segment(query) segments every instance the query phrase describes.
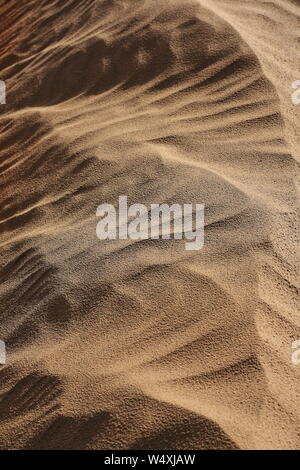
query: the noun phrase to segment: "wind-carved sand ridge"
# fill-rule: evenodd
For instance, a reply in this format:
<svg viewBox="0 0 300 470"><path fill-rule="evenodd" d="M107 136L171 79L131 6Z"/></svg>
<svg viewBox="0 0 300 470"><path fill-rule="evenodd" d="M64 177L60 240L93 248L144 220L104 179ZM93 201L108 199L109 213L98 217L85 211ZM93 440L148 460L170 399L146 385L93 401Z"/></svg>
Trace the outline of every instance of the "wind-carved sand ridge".
<svg viewBox="0 0 300 470"><path fill-rule="evenodd" d="M296 163L299 158L299 108L291 103L291 83L298 79L296 42L299 38L299 7L292 1L201 0L197 2L136 0L63 0L11 0L0 5L1 31L0 70L7 87L7 103L0 106L1 147L0 164L2 192L1 209L1 309L0 338L6 341L7 364L0 369L0 448L53 449L280 449L299 448L300 369L291 364L291 343L300 337L298 301L298 245ZM131 240L99 241L96 236L96 207L103 203L117 204L119 195L128 195L129 203L151 203L206 204L205 247L199 252L184 251L181 240Z"/></svg>

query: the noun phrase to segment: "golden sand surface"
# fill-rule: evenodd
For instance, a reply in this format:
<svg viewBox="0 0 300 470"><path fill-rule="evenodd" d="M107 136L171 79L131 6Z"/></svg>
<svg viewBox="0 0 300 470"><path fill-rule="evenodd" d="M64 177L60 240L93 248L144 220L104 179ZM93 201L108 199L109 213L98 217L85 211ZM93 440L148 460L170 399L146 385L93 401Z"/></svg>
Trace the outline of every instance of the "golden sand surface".
<svg viewBox="0 0 300 470"><path fill-rule="evenodd" d="M0 106L1 251L0 256L0 338L6 342L7 363L0 367L0 449L300 449L300 367L291 363L291 343L300 338L299 293L299 215L300 105L292 104L292 83L300 78L300 6L296 0L226 0L0 0L0 77L7 85L7 103ZM205 204L205 245L201 251L185 251L180 240L100 241L96 236L96 207L103 203L116 204L120 195L128 195L129 202L149 205L157 202Z"/></svg>

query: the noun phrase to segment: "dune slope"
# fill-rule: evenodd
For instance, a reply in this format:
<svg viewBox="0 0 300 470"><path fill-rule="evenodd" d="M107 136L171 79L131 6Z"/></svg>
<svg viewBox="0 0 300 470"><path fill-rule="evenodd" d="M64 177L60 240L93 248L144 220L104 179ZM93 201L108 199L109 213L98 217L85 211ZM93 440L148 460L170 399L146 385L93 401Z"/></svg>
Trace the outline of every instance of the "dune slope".
<svg viewBox="0 0 300 470"><path fill-rule="evenodd" d="M299 449L300 415L300 369L291 364L291 342L300 338L298 299L298 219L299 110L291 101L291 82L300 78L297 67L300 9L295 1L223 0L178 1L174 0L12 0L0 2L0 78L7 83L7 103L0 106L1 251L0 256L1 300L0 338L6 341L8 363L0 368L0 449ZM185 251L181 240L101 241L96 238L96 207L103 203L117 204L119 195L127 195L130 203L205 203L205 247L199 252Z"/></svg>

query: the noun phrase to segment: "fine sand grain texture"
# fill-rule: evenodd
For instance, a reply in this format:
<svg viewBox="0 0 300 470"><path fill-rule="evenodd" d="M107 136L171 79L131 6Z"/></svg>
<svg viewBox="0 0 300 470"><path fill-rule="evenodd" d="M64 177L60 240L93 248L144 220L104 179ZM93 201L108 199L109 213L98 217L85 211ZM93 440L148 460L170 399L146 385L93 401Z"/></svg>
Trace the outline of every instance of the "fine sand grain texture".
<svg viewBox="0 0 300 470"><path fill-rule="evenodd" d="M0 181L1 187L0 236L0 339L6 342L7 364L0 367L0 449L300 449L300 367L291 363L292 341L300 340L299 291L299 217L300 105L292 104L292 83L300 78L300 7L297 1L287 0L53 0L0 0L0 78L7 83L7 104L0 104ZM96 236L96 208L104 202L117 206L119 195L127 195L129 203L205 204L205 245L201 251L185 251L182 240L130 240L100 241Z"/></svg>

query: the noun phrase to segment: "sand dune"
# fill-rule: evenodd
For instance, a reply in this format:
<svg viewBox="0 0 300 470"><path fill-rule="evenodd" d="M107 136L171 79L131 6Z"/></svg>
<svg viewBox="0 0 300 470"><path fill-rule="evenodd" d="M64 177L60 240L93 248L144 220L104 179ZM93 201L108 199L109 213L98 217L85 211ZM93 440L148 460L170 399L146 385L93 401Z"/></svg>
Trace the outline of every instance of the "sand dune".
<svg viewBox="0 0 300 470"><path fill-rule="evenodd" d="M0 258L1 298L0 338L7 344L7 364L0 367L0 449L300 449L300 368L291 364L291 342L300 338L299 301L299 238L298 223L299 107L291 103L292 82L299 79L299 40L300 8L296 1L224 0L179 1L175 0L11 0L0 2L0 77L7 85L7 103L0 106L1 149L1 251ZM96 238L96 207L104 202L116 205L120 195L127 194L130 203L206 204L205 246L200 252L183 250L181 240L101 241Z"/></svg>

